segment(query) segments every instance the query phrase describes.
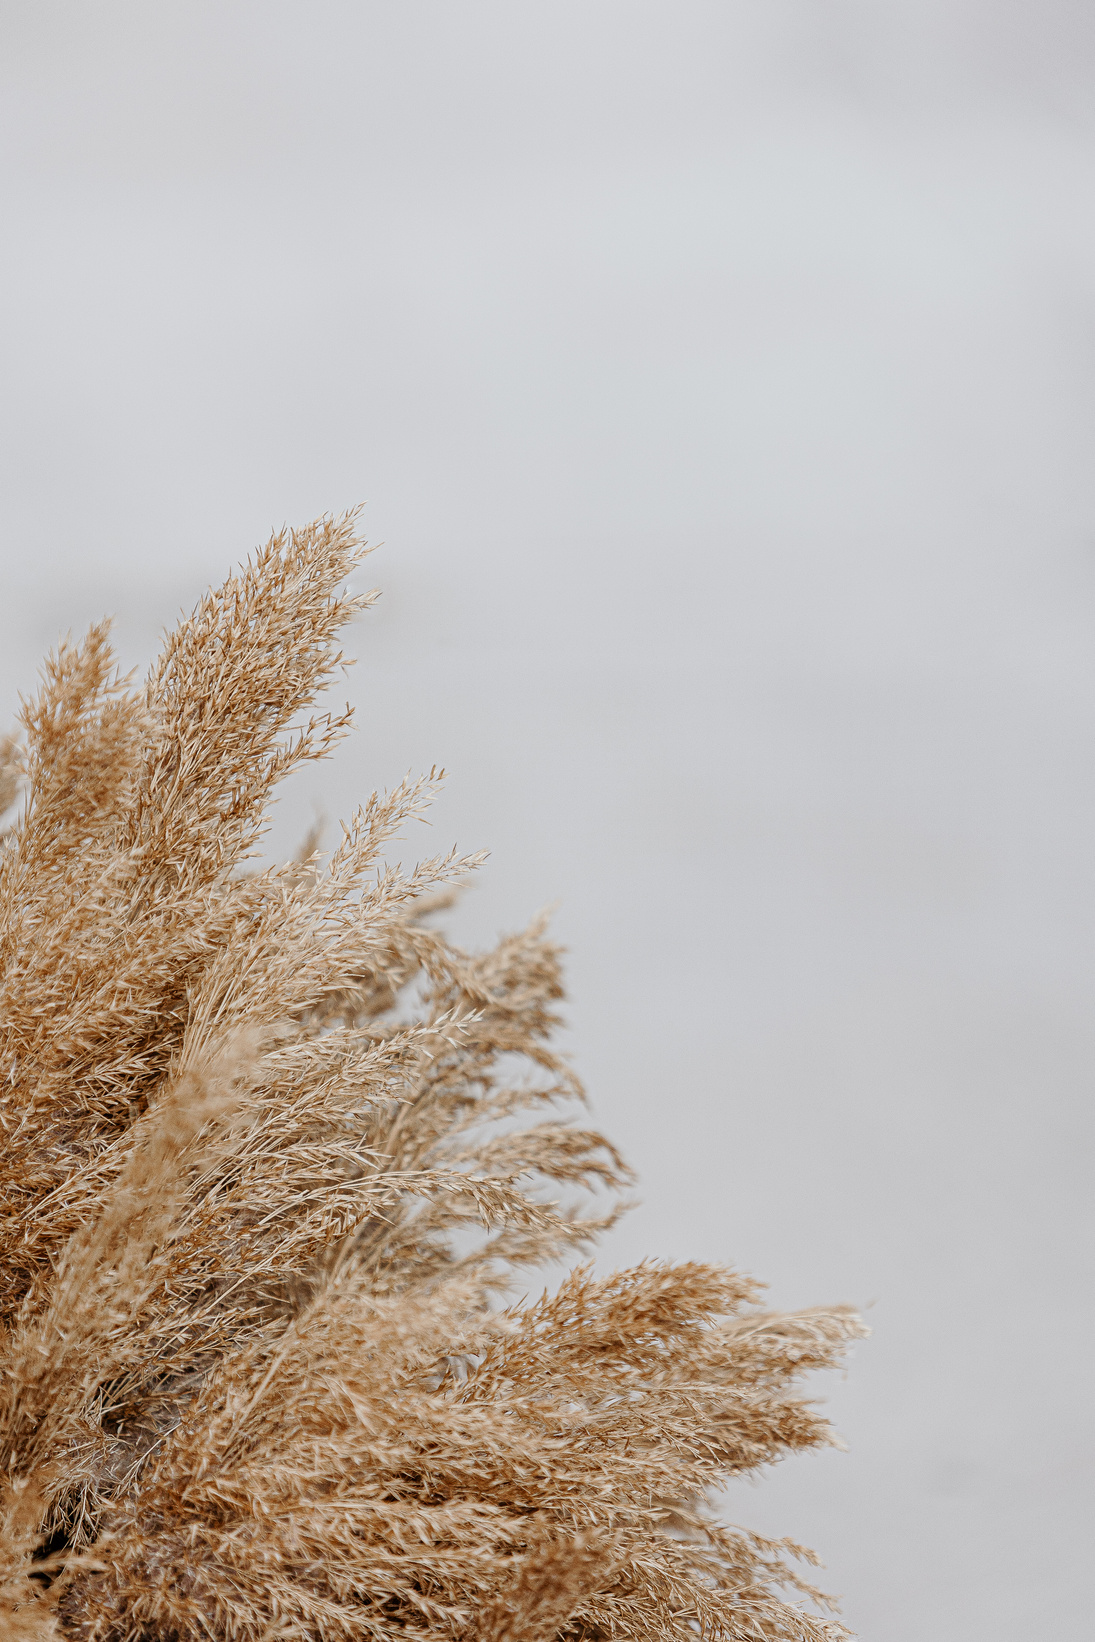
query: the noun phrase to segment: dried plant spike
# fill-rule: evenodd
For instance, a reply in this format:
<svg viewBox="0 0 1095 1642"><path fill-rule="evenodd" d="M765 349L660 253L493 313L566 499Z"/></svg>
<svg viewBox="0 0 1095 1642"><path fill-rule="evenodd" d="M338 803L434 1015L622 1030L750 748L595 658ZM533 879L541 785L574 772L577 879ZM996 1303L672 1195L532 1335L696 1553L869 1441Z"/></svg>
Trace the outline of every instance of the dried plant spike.
<svg viewBox="0 0 1095 1642"><path fill-rule="evenodd" d="M650 1263L605 1277L573 1261L620 1212L631 1176L617 1149L583 1117L583 1090L556 1047L562 959L542 917L485 953L463 952L430 921L482 857L445 854L404 872L385 852L436 790L438 772L367 799L327 857L312 838L293 862L254 864L276 784L303 760L326 757L350 723L315 706L339 665L339 629L372 599L345 590L363 550L351 515L280 533L173 631L143 685L118 677L105 623L55 651L22 715L24 744L0 743L0 809L24 800L0 847L0 1637L27 1642L437 1642L832 1641L847 1634L791 1564L807 1553L720 1523L707 1502L728 1478L834 1439L799 1385L804 1374L838 1363L863 1326L847 1306L767 1313L755 1282L718 1266ZM553 1294L514 1303L535 1271L565 1258L572 1268Z"/></svg>
<svg viewBox="0 0 1095 1642"><path fill-rule="evenodd" d="M15 736L0 736L0 817L5 816L15 802L19 793L23 768L20 748Z"/></svg>

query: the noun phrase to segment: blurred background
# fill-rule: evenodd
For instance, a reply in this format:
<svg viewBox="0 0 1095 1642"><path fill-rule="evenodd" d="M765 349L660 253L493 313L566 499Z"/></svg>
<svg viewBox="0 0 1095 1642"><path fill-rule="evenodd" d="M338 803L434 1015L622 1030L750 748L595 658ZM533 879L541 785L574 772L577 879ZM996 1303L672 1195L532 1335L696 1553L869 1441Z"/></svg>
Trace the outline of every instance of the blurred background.
<svg viewBox="0 0 1095 1642"><path fill-rule="evenodd" d="M374 787L443 763L449 787L407 858L455 843L493 853L453 921L460 938L482 944L557 899L556 931L570 950L569 1045L602 1121L641 1172L643 1201L604 1250L611 1264L656 1254L728 1260L766 1279L780 1307L846 1299L868 1304L874 1333L827 1396L850 1451L795 1459L730 1494L733 1519L819 1547L852 1628L877 1642L1076 1642L1089 1634L1091 1263L1090 1186L1095 780L1095 8L1072 0L614 0L124 4L0 0L0 556L0 723L59 634L112 611L124 663L146 662L164 626L275 527L362 502L381 602L350 634L359 731L330 764L299 777L276 813L270 848L288 852L319 810L334 824Z"/></svg>

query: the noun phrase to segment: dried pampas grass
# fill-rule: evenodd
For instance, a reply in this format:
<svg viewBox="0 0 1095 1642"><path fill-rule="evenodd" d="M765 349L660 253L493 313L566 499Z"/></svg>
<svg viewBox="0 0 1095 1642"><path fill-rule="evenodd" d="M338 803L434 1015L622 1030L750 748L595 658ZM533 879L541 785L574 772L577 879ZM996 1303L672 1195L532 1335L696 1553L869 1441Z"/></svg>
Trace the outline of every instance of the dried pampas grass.
<svg viewBox="0 0 1095 1642"><path fill-rule="evenodd" d="M559 956L540 921L482 956L459 951L428 922L476 859L440 856L406 873L384 863L385 845L429 799L434 777L368 800L333 853L256 871L253 860L274 785L303 761L325 756L349 722L311 709L337 665L337 631L368 600L344 591L360 551L351 517L279 536L176 629L142 688L116 677L105 625L53 655L23 719L25 742L0 745L0 800L26 799L0 853L0 1107L3 1208L0 1224L0 1636L102 1642L294 1642L317 1638L555 1642L603 1639L769 1638L821 1642L847 1634L794 1597L818 1597L787 1564L810 1553L717 1523L706 1500L728 1477L831 1440L828 1426L792 1387L805 1372L834 1364L862 1326L847 1308L766 1314L751 1280L704 1265L647 1265L603 1279L580 1266L537 1304L506 1304L518 1272L580 1252L612 1218L629 1173L610 1142L573 1119L582 1091L550 1042L561 992Z"/></svg>

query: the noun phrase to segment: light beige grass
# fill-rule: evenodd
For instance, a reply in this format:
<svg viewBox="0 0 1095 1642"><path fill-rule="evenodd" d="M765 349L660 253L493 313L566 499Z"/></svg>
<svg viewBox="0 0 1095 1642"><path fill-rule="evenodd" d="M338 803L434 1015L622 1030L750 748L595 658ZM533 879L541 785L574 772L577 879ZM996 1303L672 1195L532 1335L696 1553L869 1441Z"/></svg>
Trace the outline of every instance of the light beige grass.
<svg viewBox="0 0 1095 1642"><path fill-rule="evenodd" d="M769 1315L752 1281L713 1266L648 1264L603 1280L578 1266L550 1299L509 1305L533 1268L582 1250L608 1221L629 1174L613 1146L577 1120L582 1091L551 1043L561 989L559 956L540 921L482 956L459 951L430 922L475 858L438 857L406 873L385 863L385 847L429 799L434 777L368 800L330 856L253 869L274 785L304 760L324 757L349 722L311 709L339 662L337 632L364 600L343 591L361 551L351 517L279 536L176 629L144 686L117 679L105 625L53 655L23 716L24 744L0 746L0 800L25 799L0 856L0 1368L0 1636L102 1642L264 1642L351 1638L553 1642L557 1639L837 1638L843 1628L800 1604L787 1559L809 1554L717 1523L705 1500L726 1478L831 1439L828 1426L793 1388L804 1372L833 1364L862 1326L847 1307Z"/></svg>

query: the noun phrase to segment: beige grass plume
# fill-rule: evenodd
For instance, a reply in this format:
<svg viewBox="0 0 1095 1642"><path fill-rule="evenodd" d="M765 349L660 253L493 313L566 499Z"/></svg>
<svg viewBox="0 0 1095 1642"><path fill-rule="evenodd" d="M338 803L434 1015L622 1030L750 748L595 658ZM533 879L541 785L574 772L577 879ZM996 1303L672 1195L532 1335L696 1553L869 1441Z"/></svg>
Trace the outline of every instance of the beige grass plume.
<svg viewBox="0 0 1095 1642"><path fill-rule="evenodd" d="M575 1119L582 1090L550 1043L561 993L559 956L540 921L482 956L459 951L427 921L476 858L437 857L406 873L385 863L385 846L429 799L434 777L368 800L332 854L255 871L253 860L274 785L300 762L325 756L349 722L311 709L339 662L337 632L363 600L343 590L361 551L351 517L280 535L177 628L143 687L116 677L105 625L53 655L23 719L24 743L0 745L0 801L25 800L0 854L0 1637L105 1642L293 1642L324 1638L530 1642L719 1638L830 1642L844 1630L797 1599L815 1596L787 1564L809 1553L719 1524L706 1501L730 1477L831 1437L794 1385L805 1372L834 1364L862 1326L846 1307L775 1316L758 1309L752 1281L707 1265L645 1265L602 1280L581 1266L539 1303L506 1304L519 1272L582 1250L616 1212L601 1208L629 1179L615 1148Z"/></svg>

